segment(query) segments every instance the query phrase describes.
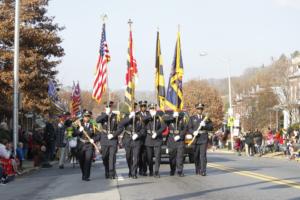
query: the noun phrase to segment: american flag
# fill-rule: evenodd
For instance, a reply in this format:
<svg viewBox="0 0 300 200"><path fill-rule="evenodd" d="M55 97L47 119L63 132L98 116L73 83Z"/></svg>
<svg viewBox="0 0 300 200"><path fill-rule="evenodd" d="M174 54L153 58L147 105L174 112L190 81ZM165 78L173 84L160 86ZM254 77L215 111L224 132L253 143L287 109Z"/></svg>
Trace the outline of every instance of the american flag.
<svg viewBox="0 0 300 200"><path fill-rule="evenodd" d="M99 56L96 68L96 73L94 82L93 87L93 92L92 97L99 103L103 94L106 90L107 82L107 64L110 60L110 57L108 48L106 40L105 26L105 22L103 25L101 39L99 54Z"/></svg>
<svg viewBox="0 0 300 200"><path fill-rule="evenodd" d="M71 97L71 112L72 116L74 116L80 111L81 107L81 93L79 84L78 82L76 86L74 82L73 83L73 87Z"/></svg>

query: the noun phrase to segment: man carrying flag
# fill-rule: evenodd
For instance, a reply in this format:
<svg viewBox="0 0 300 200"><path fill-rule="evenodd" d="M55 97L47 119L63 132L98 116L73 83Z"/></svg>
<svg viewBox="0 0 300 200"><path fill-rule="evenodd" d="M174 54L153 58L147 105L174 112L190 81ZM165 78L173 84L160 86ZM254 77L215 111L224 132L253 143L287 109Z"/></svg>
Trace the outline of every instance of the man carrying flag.
<svg viewBox="0 0 300 200"><path fill-rule="evenodd" d="M167 106L173 110L173 116L165 115L164 119L167 126L168 126L169 132L167 139L167 143L169 151L170 169L170 175L173 176L175 175L175 170L180 177L184 176L183 172L184 150L184 146L185 132L187 125L187 121L184 117L184 113L181 112L179 116L179 112L183 109L183 96L182 85L183 69L183 65L181 52L180 35L178 31L177 43L176 44L174 59L170 76L167 94L167 98L166 102Z"/></svg>

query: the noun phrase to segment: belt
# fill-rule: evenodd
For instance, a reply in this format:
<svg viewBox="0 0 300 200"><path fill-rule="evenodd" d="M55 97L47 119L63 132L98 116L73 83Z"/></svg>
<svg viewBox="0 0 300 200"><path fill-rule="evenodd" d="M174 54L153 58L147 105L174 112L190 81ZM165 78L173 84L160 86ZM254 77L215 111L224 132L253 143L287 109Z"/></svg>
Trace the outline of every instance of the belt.
<svg viewBox="0 0 300 200"><path fill-rule="evenodd" d="M134 133L131 131L125 130L125 133L129 135L132 135Z"/></svg>
<svg viewBox="0 0 300 200"><path fill-rule="evenodd" d="M84 140L86 139L79 138L79 140L83 143L88 143L90 141L88 140Z"/></svg>
<svg viewBox="0 0 300 200"><path fill-rule="evenodd" d="M170 130L169 133L174 134L179 134L179 130Z"/></svg>
<svg viewBox="0 0 300 200"><path fill-rule="evenodd" d="M198 130L199 134L207 133L205 132L207 131L201 131L203 130L199 131Z"/></svg>

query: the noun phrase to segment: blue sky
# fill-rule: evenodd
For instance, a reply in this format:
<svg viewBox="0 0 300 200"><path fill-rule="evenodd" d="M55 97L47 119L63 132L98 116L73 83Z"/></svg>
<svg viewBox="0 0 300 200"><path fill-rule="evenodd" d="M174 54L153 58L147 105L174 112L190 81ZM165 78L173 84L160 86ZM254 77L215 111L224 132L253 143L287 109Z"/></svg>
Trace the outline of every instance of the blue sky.
<svg viewBox="0 0 300 200"><path fill-rule="evenodd" d="M162 53L164 64L165 80L168 80L173 57L178 27L180 25L183 62L185 71L184 82L191 79L218 78L226 77L228 64L232 75L240 75L246 67L266 65L271 62L271 57L277 58L283 53L289 55L296 50L300 50L300 0L169 0L153 0L149 1L135 0L111 0L107 1L101 0L51 0L48 10L48 15L55 16L55 22L67 28L59 34L64 40L62 44L66 54L58 67L59 73L58 78L63 85L72 85L73 80L80 82L82 89L91 90L94 77L94 72L98 54L102 24L101 17L104 13L108 15L107 26L107 40L111 56L111 61L109 65L109 87L114 90L124 88L129 30L127 22L130 17L133 22L133 36L135 56L138 64L139 78L137 90L154 90L154 73L155 53L156 31L159 26ZM207 52L207 56L198 56L203 51Z"/></svg>

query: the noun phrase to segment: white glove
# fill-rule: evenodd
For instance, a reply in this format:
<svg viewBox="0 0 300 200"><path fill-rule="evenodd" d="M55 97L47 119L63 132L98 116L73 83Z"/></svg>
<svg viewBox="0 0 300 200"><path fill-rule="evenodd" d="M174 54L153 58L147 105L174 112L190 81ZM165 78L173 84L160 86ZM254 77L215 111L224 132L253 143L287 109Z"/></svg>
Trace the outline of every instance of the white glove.
<svg viewBox="0 0 300 200"><path fill-rule="evenodd" d="M106 109L105 107L105 112L108 116L109 115L111 110L108 106Z"/></svg>
<svg viewBox="0 0 300 200"><path fill-rule="evenodd" d="M135 140L139 137L138 136L135 132L132 136L132 140L136 141Z"/></svg>
<svg viewBox="0 0 300 200"><path fill-rule="evenodd" d="M157 133L155 132L153 132L152 137L152 139L156 139L157 135Z"/></svg>
<svg viewBox="0 0 300 200"><path fill-rule="evenodd" d="M178 112L174 112L173 115L174 119L175 118L179 116L179 113Z"/></svg>
<svg viewBox="0 0 300 200"><path fill-rule="evenodd" d="M131 118L135 117L135 112L130 112L129 118Z"/></svg>
<svg viewBox="0 0 300 200"><path fill-rule="evenodd" d="M83 132L84 128L85 127L80 126L79 131L82 132Z"/></svg>
<svg viewBox="0 0 300 200"><path fill-rule="evenodd" d="M193 136L196 136L200 133L198 131L194 131L193 134Z"/></svg>
<svg viewBox="0 0 300 200"><path fill-rule="evenodd" d="M187 134L185 138L188 140L192 139L192 135L191 134Z"/></svg>
<svg viewBox="0 0 300 200"><path fill-rule="evenodd" d="M58 125L59 128L62 128L63 126L62 122L61 124L60 122Z"/></svg>
<svg viewBox="0 0 300 200"><path fill-rule="evenodd" d="M108 138L110 141L113 137L113 134L108 134Z"/></svg>
<svg viewBox="0 0 300 200"><path fill-rule="evenodd" d="M200 126L203 127L207 124L206 123L203 119L203 121L201 121Z"/></svg>
<svg viewBox="0 0 300 200"><path fill-rule="evenodd" d="M150 110L150 114L152 117L156 115L156 111L154 110Z"/></svg>
<svg viewBox="0 0 300 200"><path fill-rule="evenodd" d="M174 138L175 142L176 141L180 140L180 136L178 135L177 134Z"/></svg>
<svg viewBox="0 0 300 200"><path fill-rule="evenodd" d="M90 143L94 143L94 140L92 139L89 140Z"/></svg>

